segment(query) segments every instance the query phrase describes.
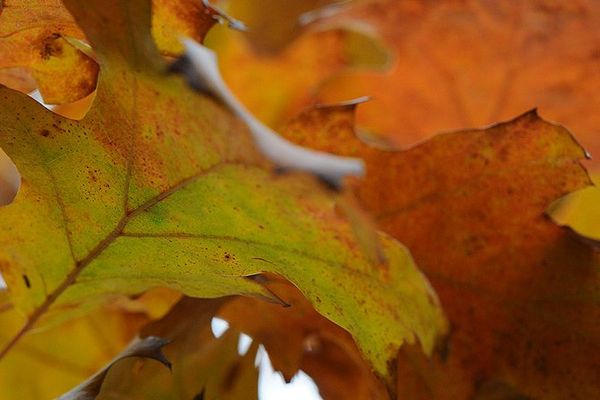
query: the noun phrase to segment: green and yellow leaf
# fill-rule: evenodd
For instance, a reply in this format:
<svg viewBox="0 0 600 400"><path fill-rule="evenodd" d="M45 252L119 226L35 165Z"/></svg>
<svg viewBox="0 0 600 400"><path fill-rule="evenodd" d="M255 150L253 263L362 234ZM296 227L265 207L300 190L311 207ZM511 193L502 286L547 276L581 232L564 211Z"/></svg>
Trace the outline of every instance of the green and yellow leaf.
<svg viewBox="0 0 600 400"><path fill-rule="evenodd" d="M388 368L401 344L419 341L428 352L445 328L445 321L433 292L414 264L407 250L388 236L380 234L386 262L374 264L364 255L349 223L335 211L336 195L311 176L296 174L276 175L256 151L244 125L210 98L191 91L179 77L170 76L150 34L150 3L144 0L99 2L64 1L93 47L101 69L96 97L88 114L78 122L51 113L23 94L0 88L0 145L17 165L23 180L15 201L0 211L3 222L0 232L0 269L8 284L12 304L28 317L19 331L5 345L0 355L6 356L32 328L92 308L116 294L137 294L154 287L168 287L199 298L240 294L281 301L251 276L264 271L280 274L297 286L320 313L349 331L377 372L390 378Z"/></svg>

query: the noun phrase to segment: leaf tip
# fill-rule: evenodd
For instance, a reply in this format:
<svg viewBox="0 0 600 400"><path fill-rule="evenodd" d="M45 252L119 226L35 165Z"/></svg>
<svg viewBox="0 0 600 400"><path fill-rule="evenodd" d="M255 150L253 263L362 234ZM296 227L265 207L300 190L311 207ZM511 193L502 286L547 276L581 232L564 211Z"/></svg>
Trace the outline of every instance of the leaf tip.
<svg viewBox="0 0 600 400"><path fill-rule="evenodd" d="M281 306L285 308L291 307L291 304L286 301L270 289L267 284L269 282L269 278L264 274L256 274L244 277L247 279L258 284L265 290L266 294L259 294L255 296L270 303L276 304Z"/></svg>

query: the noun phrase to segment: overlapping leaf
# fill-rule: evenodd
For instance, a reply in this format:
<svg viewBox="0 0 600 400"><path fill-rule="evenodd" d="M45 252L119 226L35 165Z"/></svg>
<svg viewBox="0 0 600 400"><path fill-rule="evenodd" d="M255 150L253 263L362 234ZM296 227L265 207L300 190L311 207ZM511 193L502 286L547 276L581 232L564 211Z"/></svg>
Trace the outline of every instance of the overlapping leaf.
<svg viewBox="0 0 600 400"><path fill-rule="evenodd" d="M349 224L335 212L335 197L310 176L274 175L256 153L244 127L216 103L189 90L179 78L165 75L165 66L150 37L150 11L148 1L69 1L64 2L84 29L102 68L95 102L83 121L75 122L53 114L25 96L7 89L0 89L1 113L0 145L17 165L24 179L14 203L0 211L3 222L0 233L0 268L7 281L13 303L29 317L19 332L5 345L1 355L6 355L40 320L87 309L115 293L135 294L156 286L167 286L192 296L213 297L239 293L280 301L249 276L265 270L281 274L300 288L318 311L351 332L365 355L380 374L385 374L401 343L419 340L428 351L446 326L434 295L404 248L387 236L380 235L387 262L375 266L362 253Z"/></svg>
<svg viewBox="0 0 600 400"><path fill-rule="evenodd" d="M1 144L23 172L23 186L13 205L0 211L6 224L0 230L0 265L9 282L11 301L30 316L16 339L44 318L83 312L116 292L135 293L163 284L192 295L213 297L241 293L293 304L291 309L253 299L235 298L221 313L237 327L251 333L270 350L273 362L288 378L300 367L314 376L324 397L383 397L382 386L368 371L348 335L318 315L288 281L263 281L257 272L272 271L292 281L320 312L350 331L378 373L394 372L399 398L435 399L553 398L600 398L596 374L600 367L598 230L588 211L598 207L571 200L569 211L552 216L579 232L559 227L544 214L548 206L562 196L591 184L580 163L586 154L565 129L544 121L532 112L486 130L446 133L405 152L369 147L353 135L354 104L311 109L287 126L288 135L298 142L322 150L366 159L368 179L352 182L356 195L388 233L408 244L438 292L451 320L452 333L446 342L438 342L434 358L425 357L419 346L403 346L392 368L401 341L418 337L428 350L444 327L438 308L409 258L388 236L380 238L386 261L374 266L362 252L349 223L335 213L335 197L307 176L275 176L253 149L243 127L215 102L189 92L178 79L164 76L164 65L149 39L147 3L89 5L70 0L103 67L98 97L88 117L79 124L47 113L24 98L3 89ZM594 71L597 65L596 4L592 2L416 2L368 0L338 12L312 13L312 31L281 47L301 32L291 21L310 6L328 2L287 2L278 12L256 12L252 2L232 2L235 16L247 14L255 29L245 39L214 36L209 41L221 54L226 78L248 106L272 127L314 99L338 100L360 95L375 95L375 100L360 107L361 139L385 147L379 134L406 146L438 132L487 124L539 105L544 115L572 126L592 152L598 149ZM212 18L200 4L184 1L155 3L153 29L159 48L172 56L181 50L173 32L203 37ZM111 377L111 398L145 396L175 387L165 373L130 361ZM223 377L231 377L230 361L224 361L209 390L204 366L193 384L185 383L175 391L187 398L224 393ZM369 29L376 29L396 55L389 71L347 71L355 65L381 66L385 60ZM223 338L211 359L236 360L234 335ZM257 383L251 354L233 376L244 371L242 389ZM202 342L215 344L205 325ZM27 87L18 70L12 81ZM176 333L198 339L187 329ZM183 359L194 354L181 346ZM263 31L265 21L279 21ZM208 358L189 358L201 364Z"/></svg>
<svg viewBox="0 0 600 400"><path fill-rule="evenodd" d="M597 253L551 221L544 212L553 201L568 193L592 184L580 161L586 154L565 128L543 121L534 111L484 130L443 134L406 152L384 151L365 145L352 131L354 104L309 110L288 125L288 136L316 148L364 158L371 175L363 182L357 182L356 191L363 204L373 212L380 226L408 245L439 295L453 327L449 342L441 348L435 360L428 360L420 354L405 350L399 361L399 393L406 397L437 399L481 398L498 392L545 399L594 398L600 394L597 378L600 333L597 322L600 315L600 264Z"/></svg>
<svg viewBox="0 0 600 400"><path fill-rule="evenodd" d="M563 123L575 132L582 143L592 154L600 153L599 122L595 111L600 103L600 98L597 94L600 83L595 72L599 67L597 26L600 20L600 7L596 1L569 1L493 2L477 1L455 2L450 1L414 3L390 0L374 0L357 4L323 22L348 25L369 23L394 50L394 63L387 73L346 73L329 81L318 96L320 101L331 102L368 94L375 98L359 112L359 125L377 134L392 137L402 146L411 145L440 132L484 126L504 120L536 106L546 118ZM591 164L597 169L599 164L593 160Z"/></svg>
<svg viewBox="0 0 600 400"><path fill-rule="evenodd" d="M28 67L47 103L60 103L74 101L87 95L95 89L98 66L95 62L70 42L67 38L82 38L82 34L69 14L59 0L33 0L25 2L9 2L0 4L0 68L15 67Z"/></svg>
<svg viewBox="0 0 600 400"><path fill-rule="evenodd" d="M318 89L329 79L341 71L349 69L356 70L378 68L386 65L388 61L388 53L377 38L373 36L369 30L358 27L302 31L297 28L293 32L295 39L273 54L274 48L265 54L258 49L251 32L245 33L218 30L207 38L207 44L218 53L224 79L248 109L254 113L260 120L272 127L277 127L313 101ZM280 26L279 15L275 13L250 13L265 26ZM233 12L240 12L240 19L254 7L259 7L253 2L234 2ZM287 13L285 20L291 24L293 20ZM255 36L264 31L259 29ZM278 7L287 7L287 3Z"/></svg>
<svg viewBox="0 0 600 400"><path fill-rule="evenodd" d="M238 353L238 343L239 333L231 329L218 339L214 337L211 330L211 320L217 308L222 304L222 300L203 300L184 298L163 318L145 327L142 331L143 337L163 337L171 342L164 348L164 353L173 364L172 372L151 360L128 359L113 365L104 382L98 399L146 399L154 397L164 399L257 399L258 371L254 364L258 347L255 343L242 357Z"/></svg>

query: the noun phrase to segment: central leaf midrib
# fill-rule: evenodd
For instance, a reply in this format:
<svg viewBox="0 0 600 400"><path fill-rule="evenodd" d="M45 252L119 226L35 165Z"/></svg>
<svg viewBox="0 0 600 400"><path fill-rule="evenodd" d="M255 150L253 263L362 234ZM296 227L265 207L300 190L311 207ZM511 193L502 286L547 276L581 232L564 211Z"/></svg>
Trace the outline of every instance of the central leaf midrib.
<svg viewBox="0 0 600 400"><path fill-rule="evenodd" d="M226 165L244 165L246 164L220 162L196 174L182 180L177 184L153 197L137 207L129 211L120 219L115 227L104 239L100 241L96 247L89 252L87 256L80 260L76 263L75 270L81 271L94 260L119 237L122 235L124 229L130 221L137 217L141 213L146 211L153 207L180 190L195 182L199 179Z"/></svg>

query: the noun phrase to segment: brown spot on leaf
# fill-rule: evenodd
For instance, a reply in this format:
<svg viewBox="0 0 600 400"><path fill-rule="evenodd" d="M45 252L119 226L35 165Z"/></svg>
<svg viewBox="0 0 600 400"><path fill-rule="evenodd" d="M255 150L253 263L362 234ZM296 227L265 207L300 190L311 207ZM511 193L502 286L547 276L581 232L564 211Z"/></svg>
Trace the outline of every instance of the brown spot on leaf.
<svg viewBox="0 0 600 400"><path fill-rule="evenodd" d="M60 34L54 33L43 40L43 44L40 51L40 55L43 60L47 60L51 57L57 57L63 54L63 48L61 42L56 39L60 39Z"/></svg>
<svg viewBox="0 0 600 400"><path fill-rule="evenodd" d="M31 284L29 279L27 275L25 274L23 274L22 277L24 281L25 285L27 288L31 288Z"/></svg>

